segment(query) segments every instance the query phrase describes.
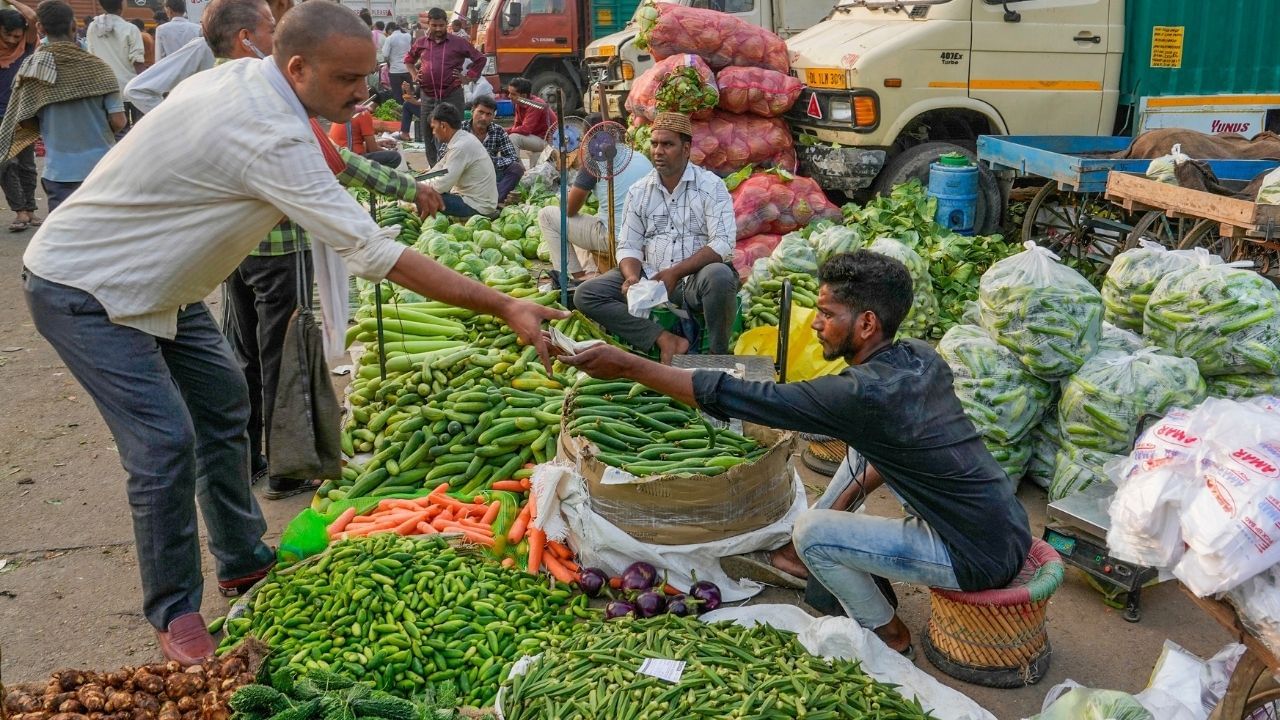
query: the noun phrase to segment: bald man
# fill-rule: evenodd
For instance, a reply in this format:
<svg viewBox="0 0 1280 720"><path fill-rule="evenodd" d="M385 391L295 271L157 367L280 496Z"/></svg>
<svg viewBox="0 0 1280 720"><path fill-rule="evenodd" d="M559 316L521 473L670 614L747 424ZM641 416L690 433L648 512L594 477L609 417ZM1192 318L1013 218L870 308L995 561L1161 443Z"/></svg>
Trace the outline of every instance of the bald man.
<svg viewBox="0 0 1280 720"><path fill-rule="evenodd" d="M374 281L387 279L426 296L504 318L521 339L547 357L541 322L566 314L517 300L470 280L395 242L399 227L379 228L335 180L338 152L312 129L311 117L345 123L367 94L363 78L377 66L368 27L351 11L333 2L313 1L292 8L276 28L274 57L231 61L186 80L100 162L88 180L37 232L24 255L24 289L35 325L94 400L115 439L125 471L143 590L143 613L156 630L164 657L189 665L211 655L216 647L201 615L202 578L196 507L205 518L220 591L231 596L246 590L270 571L275 553L261 540L267 526L250 488L248 424L249 400L245 378L203 300L232 272L284 214L343 256L351 272ZM441 206L439 196L427 188L422 204L433 211Z"/></svg>

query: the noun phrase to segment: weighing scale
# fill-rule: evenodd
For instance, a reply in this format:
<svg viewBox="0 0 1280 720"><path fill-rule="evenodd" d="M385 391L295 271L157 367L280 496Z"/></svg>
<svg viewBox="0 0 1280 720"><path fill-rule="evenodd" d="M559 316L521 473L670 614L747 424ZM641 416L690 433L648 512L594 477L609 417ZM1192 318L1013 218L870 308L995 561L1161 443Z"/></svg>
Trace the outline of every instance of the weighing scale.
<svg viewBox="0 0 1280 720"><path fill-rule="evenodd" d="M1157 569L1116 559L1108 554L1105 538L1110 525L1109 507L1116 488L1112 484L1104 482L1095 484L1080 492L1049 504L1047 513L1050 523L1045 528L1043 537L1062 557L1065 562L1085 572L1100 588L1104 595L1124 594L1123 617L1128 622L1138 622L1141 618L1141 593L1144 586L1157 578Z"/></svg>

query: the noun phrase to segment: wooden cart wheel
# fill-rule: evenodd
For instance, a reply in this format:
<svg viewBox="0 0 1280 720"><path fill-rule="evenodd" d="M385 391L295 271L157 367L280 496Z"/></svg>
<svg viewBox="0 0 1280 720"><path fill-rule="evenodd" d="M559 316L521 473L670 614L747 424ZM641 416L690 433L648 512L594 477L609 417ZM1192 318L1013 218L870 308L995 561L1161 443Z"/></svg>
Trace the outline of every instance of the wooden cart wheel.
<svg viewBox="0 0 1280 720"><path fill-rule="evenodd" d="M1157 242L1168 249L1183 249L1195 246L1212 228L1213 223L1206 220L1196 220L1184 218L1170 219L1162 210L1152 210L1144 214L1134 226L1125 243L1123 250L1138 248L1140 239L1144 238ZM1184 242L1192 243L1184 247Z"/></svg>
<svg viewBox="0 0 1280 720"><path fill-rule="evenodd" d="M1117 232L1118 224L1114 219L1116 210L1107 203L1102 193L1079 193L1061 190L1052 181L1039 191L1028 206L1022 228L1022 240L1034 242L1053 251L1065 261L1074 259L1077 266L1085 260L1106 265L1118 251L1128 233Z"/></svg>
<svg viewBox="0 0 1280 720"><path fill-rule="evenodd" d="M1196 247L1202 247L1230 262L1246 260L1253 262L1253 270L1280 285L1280 240L1245 239L1220 236L1218 223L1210 220L1204 220L1197 224L1184 240L1178 245L1178 249L1190 249Z"/></svg>

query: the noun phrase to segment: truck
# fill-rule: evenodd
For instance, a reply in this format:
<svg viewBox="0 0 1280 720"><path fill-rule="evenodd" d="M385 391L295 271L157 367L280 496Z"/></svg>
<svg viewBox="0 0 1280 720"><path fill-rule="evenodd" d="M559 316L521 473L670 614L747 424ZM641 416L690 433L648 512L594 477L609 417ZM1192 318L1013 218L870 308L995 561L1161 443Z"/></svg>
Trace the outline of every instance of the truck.
<svg viewBox="0 0 1280 720"><path fill-rule="evenodd" d="M633 14L622 30L599 38L586 47L584 63L588 83L585 106L599 112L602 101L607 102L610 117L623 117L625 100L634 79L654 65L654 59L648 51L639 49L634 43L637 33L635 18ZM785 39L818 23L831 12L834 0L755 0L658 0L665 2L728 13L754 25L768 29ZM598 94L596 87L603 88Z"/></svg>
<svg viewBox="0 0 1280 720"><path fill-rule="evenodd" d="M788 40L794 74L807 85L787 117L797 137L803 171L827 189L853 195L868 190L883 192L912 178L926 178L930 164L944 153L959 151L973 159L977 137L986 134L1051 135L1132 135L1157 127L1182 127L1210 132L1233 131L1248 135L1280 128L1280 76L1268 43L1280 30L1280 0L1256 0L1248 3L1193 0L839 0L830 17ZM991 232L997 227L1003 206L1000 182L982 168L976 226L979 232Z"/></svg>
<svg viewBox="0 0 1280 720"><path fill-rule="evenodd" d="M546 99L558 91L564 99L566 112L578 108L586 86L581 67L584 50L593 38L615 32L634 12L638 0L489 0L475 28L475 42L486 57L484 74L495 89L503 88L512 78L525 77L531 81L533 94Z"/></svg>

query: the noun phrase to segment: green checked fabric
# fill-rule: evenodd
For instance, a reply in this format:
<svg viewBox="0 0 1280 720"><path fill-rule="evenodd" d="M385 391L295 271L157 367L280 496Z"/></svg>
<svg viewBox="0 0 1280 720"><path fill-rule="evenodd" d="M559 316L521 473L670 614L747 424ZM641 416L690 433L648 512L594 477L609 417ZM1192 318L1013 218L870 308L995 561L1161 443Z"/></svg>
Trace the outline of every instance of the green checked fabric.
<svg viewBox="0 0 1280 720"><path fill-rule="evenodd" d="M345 187L356 187L381 195L413 203L417 193L417 184L414 178L404 173L372 161L344 148L339 148L339 152L347 166L336 178ZM250 255L257 256L281 256L308 249L310 244L307 232L286 218L274 228Z"/></svg>

